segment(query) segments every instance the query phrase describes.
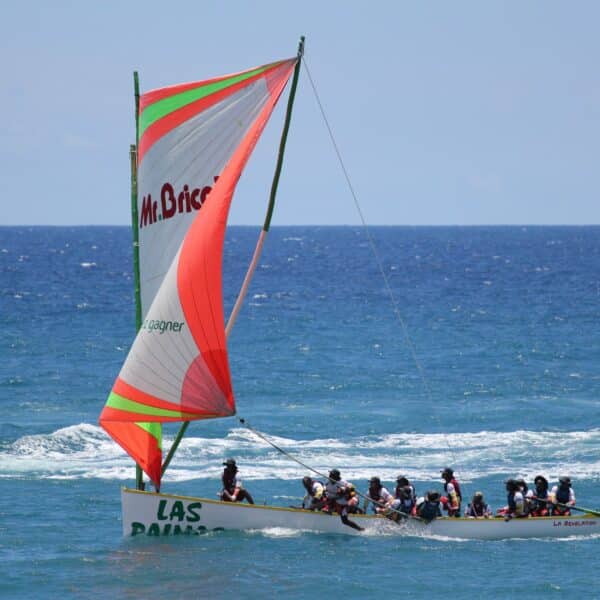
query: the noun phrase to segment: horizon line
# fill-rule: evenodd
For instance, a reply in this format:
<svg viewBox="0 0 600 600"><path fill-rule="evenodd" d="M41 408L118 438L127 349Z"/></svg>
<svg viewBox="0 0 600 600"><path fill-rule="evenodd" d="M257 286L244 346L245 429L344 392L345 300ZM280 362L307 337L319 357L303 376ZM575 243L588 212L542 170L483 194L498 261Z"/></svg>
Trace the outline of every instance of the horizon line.
<svg viewBox="0 0 600 600"><path fill-rule="evenodd" d="M486 223L464 224L457 223L439 224L410 224L406 223L386 224L374 223L364 224L360 223L350 224L345 223L335 224L272 224L270 229L286 227L347 227L360 228L379 227L383 228L402 227L412 228L425 227L431 228L454 227L595 227L600 226L600 223ZM0 224L0 228L23 227L23 228L62 227L124 227L131 228L131 224L122 224L124 223L112 224L108 223L102 224L81 223L73 224L33 224L21 223L19 224ZM253 227L262 228L262 223L246 224L237 223L235 224L228 224L228 227Z"/></svg>

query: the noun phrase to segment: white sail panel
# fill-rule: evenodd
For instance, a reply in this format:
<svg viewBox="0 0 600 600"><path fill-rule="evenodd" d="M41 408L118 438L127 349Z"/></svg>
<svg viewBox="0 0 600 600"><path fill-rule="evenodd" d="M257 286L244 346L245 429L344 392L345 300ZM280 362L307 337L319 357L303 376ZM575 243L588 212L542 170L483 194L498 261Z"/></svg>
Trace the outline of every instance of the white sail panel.
<svg viewBox="0 0 600 600"><path fill-rule="evenodd" d="M200 407L209 412L213 409L215 413L226 410L227 400L208 368L191 334L182 309L177 288L177 280L178 252L162 283L161 288L145 317L142 326L119 375L120 378L144 393L179 406L183 399L188 410Z"/></svg>
<svg viewBox="0 0 600 600"><path fill-rule="evenodd" d="M140 166L138 181L139 250L142 315L145 319L151 303L191 223L234 150L238 146L269 97L269 91L263 79L259 79L181 125L157 141L144 156Z"/></svg>

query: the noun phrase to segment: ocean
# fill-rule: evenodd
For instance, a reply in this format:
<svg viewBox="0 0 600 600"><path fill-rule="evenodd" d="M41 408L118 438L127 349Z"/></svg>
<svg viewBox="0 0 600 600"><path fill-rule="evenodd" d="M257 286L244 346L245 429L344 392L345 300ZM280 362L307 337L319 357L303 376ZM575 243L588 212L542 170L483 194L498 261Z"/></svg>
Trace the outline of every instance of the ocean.
<svg viewBox="0 0 600 600"><path fill-rule="evenodd" d="M228 343L238 415L301 461L321 471L336 467L363 492L375 474L391 489L397 475L405 474L420 492L441 488L440 469L453 466L467 498L480 489L495 510L505 503L505 478L570 475L580 505L600 509L600 227L520 227L273 227L248 296ZM542 598L584 595L600 599L599 538L579 537L563 540L456 541L422 537L329 535L278 529L244 532L214 532L198 537L124 539L121 535L119 487L134 484L133 464L96 422L135 334L130 227L1 227L0 232L0 403L0 598L304 598L334 594L346 598L405 596L411 598ZM244 483L257 502L286 506L300 503L305 469L256 437L235 418L193 423L165 477L162 491L216 498L223 459L235 457ZM258 234L256 227L230 227L223 260L226 315L232 306ZM165 447L169 446L177 429L166 427Z"/></svg>

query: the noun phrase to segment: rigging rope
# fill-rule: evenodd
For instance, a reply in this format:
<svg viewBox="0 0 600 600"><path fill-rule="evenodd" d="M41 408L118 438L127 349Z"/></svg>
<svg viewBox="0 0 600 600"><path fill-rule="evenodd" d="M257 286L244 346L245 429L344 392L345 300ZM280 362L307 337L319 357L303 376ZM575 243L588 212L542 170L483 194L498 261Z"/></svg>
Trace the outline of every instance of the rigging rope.
<svg viewBox="0 0 600 600"><path fill-rule="evenodd" d="M269 439L266 435L250 426L244 418L239 418L239 422L251 432L288 458L328 481L335 482L335 480L304 463L288 452L280 447ZM387 506L373 499L354 488L355 493L360 497L371 502L379 507L384 508L405 518L409 518L420 521L424 520L420 517L409 514Z"/></svg>
<svg viewBox="0 0 600 600"><path fill-rule="evenodd" d="M373 254L375 258L387 292L391 302L395 316L401 327L406 342L418 371L429 401L433 404L432 394L423 368L417 356L416 350L409 334L408 329L399 309L399 304L395 296L385 271L374 241L361 209L357 194L351 181L333 132L326 115L305 57L302 59L321 114L326 126L331 141L359 216ZM448 440L447 436L442 432L443 437L454 462L458 464L454 451Z"/></svg>

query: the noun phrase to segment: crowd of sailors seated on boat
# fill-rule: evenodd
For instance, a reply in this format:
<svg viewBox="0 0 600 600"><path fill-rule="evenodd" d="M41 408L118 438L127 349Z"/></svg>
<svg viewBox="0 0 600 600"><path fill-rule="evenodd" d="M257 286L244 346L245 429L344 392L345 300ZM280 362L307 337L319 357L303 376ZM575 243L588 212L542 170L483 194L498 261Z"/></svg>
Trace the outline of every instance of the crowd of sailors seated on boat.
<svg viewBox="0 0 600 600"><path fill-rule="evenodd" d="M494 515L482 492L477 491L463 512L461 487L452 469L447 467L440 472L444 483L444 493L434 490L427 491L422 497L417 497L415 488L403 474L397 477L393 493L383 486L379 477L371 477L366 494L359 493L353 484L342 479L340 471L335 469L330 470L326 483L306 475L302 482L306 492L301 509L339 514L346 525L359 529L358 525L347 519L348 515L371 512L385 516L393 520L409 517L418 517L425 520L432 520L445 514L450 517L485 518L502 517L506 519L517 518L571 515L570 507L575 506L576 499L569 476L560 477L559 482L550 489L547 479L539 474L534 480L534 487L530 490L524 479L509 479L505 482L507 494L507 504ZM254 503L251 495L242 485L235 460L230 459L223 463L225 467L222 478L223 488L219 498L224 501Z"/></svg>
<svg viewBox="0 0 600 600"><path fill-rule="evenodd" d="M576 500L574 491L572 487L570 478L566 476L561 476L558 482L550 490L548 480L540 474L534 480L534 489L529 489L524 479L510 479L506 480L507 505L498 511L498 516L509 518L541 517L550 516L566 516L571 514L570 508L575 506Z"/></svg>
<svg viewBox="0 0 600 600"><path fill-rule="evenodd" d="M302 508L327 512L364 513L371 511L394 520L414 516L429 520L442 516L442 507L449 516L461 516L461 496L460 485L455 478L451 469L446 468L443 472L445 497L436 491L429 491L422 498L418 498L414 487L404 475L398 475L393 493L383 486L379 477L372 477L369 482L369 487L365 494L359 494L352 483L342 480L339 470L335 469L329 472L328 483L323 483L311 477L304 477L303 482L306 493L303 501ZM361 508L359 495L364 499Z"/></svg>

